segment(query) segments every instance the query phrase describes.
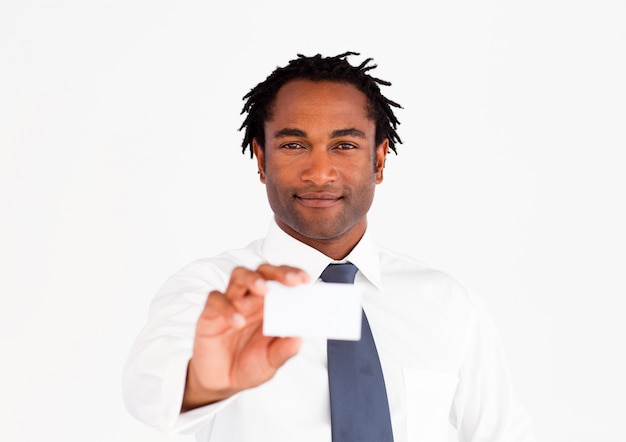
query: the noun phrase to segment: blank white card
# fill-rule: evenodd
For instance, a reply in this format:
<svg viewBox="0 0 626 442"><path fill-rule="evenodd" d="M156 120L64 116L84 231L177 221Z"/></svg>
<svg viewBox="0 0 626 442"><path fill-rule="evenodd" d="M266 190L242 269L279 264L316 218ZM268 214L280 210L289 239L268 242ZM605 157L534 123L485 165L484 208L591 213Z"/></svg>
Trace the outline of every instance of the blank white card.
<svg viewBox="0 0 626 442"><path fill-rule="evenodd" d="M318 283L304 284L292 287L286 286L276 282L268 281L268 292L265 298L263 332L265 336L296 337L321 337L329 339L354 340L359 340L361 332L361 293L354 284L331 283Z"/></svg>

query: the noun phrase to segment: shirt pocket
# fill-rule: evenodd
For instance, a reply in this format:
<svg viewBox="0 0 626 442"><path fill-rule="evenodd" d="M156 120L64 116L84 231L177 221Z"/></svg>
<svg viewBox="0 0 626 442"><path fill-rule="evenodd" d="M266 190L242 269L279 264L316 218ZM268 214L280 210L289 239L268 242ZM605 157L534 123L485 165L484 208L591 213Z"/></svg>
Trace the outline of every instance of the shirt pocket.
<svg viewBox="0 0 626 442"><path fill-rule="evenodd" d="M404 376L406 392L407 410L407 430L408 440L412 442L447 442L450 429L449 417L458 378L453 374L409 367L404 367Z"/></svg>

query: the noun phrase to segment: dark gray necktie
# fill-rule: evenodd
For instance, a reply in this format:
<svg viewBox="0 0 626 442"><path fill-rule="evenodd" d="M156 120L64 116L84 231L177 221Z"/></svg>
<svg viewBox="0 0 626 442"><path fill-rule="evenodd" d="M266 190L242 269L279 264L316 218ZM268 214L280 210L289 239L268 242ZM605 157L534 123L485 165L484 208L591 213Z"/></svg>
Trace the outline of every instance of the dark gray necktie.
<svg viewBox="0 0 626 442"><path fill-rule="evenodd" d="M393 438L386 390L378 355L367 319L363 311L361 341L328 340L327 346L328 360L328 369L331 409L332 442L392 442ZM325 282L353 283L358 268L349 262L340 264L330 264L321 275L321 279Z"/></svg>

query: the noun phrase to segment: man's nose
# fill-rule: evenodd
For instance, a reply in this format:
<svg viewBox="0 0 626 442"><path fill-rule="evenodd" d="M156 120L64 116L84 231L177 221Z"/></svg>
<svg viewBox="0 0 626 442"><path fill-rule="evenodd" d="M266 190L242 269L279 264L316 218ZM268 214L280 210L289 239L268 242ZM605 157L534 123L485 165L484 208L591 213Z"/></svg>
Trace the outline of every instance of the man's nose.
<svg viewBox="0 0 626 442"><path fill-rule="evenodd" d="M310 154L307 159L301 174L302 181L310 182L318 185L322 185L336 180L338 176L338 171L330 153L325 149L312 149Z"/></svg>

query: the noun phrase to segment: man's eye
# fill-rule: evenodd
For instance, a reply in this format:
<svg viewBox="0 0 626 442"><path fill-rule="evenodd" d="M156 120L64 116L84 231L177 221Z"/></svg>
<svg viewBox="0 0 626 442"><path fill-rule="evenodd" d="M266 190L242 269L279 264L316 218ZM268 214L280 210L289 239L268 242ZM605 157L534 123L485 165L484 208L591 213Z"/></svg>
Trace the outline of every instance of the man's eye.
<svg viewBox="0 0 626 442"><path fill-rule="evenodd" d="M299 149L303 146L298 143L293 143L287 143L282 145L281 147L285 149Z"/></svg>
<svg viewBox="0 0 626 442"><path fill-rule="evenodd" d="M341 150L347 150L354 149L358 148L353 144L349 143L341 143L336 146L336 147Z"/></svg>

